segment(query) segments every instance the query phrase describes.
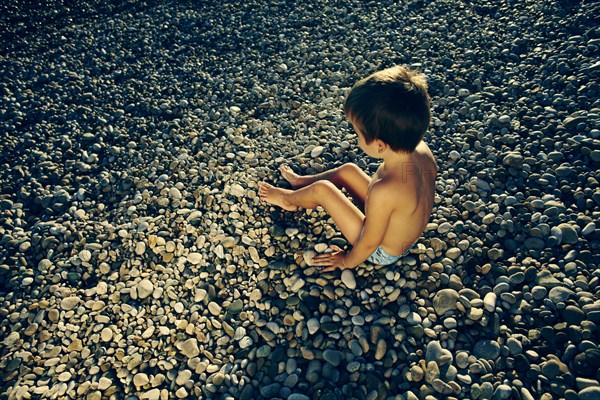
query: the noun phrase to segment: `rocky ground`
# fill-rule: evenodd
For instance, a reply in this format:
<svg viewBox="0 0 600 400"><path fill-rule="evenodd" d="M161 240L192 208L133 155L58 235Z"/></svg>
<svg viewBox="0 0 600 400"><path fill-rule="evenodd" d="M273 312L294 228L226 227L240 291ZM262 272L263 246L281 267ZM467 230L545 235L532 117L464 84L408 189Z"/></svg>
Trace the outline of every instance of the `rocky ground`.
<svg viewBox="0 0 600 400"><path fill-rule="evenodd" d="M3 6L0 97L0 399L411 399L600 399L599 203L600 129L600 35L595 17L600 14L598 1L255 1L54 1L42 9L15 1ZM433 104L433 122L427 139L440 164L435 207L429 226L410 256L387 268L365 264L351 272L320 275L306 263L330 244L346 245L322 209L284 213L258 200L257 185L262 179L283 185L276 168L285 161L304 174L352 161L373 172L377 164L361 153L340 107L355 80L394 64L408 64L428 74Z"/></svg>

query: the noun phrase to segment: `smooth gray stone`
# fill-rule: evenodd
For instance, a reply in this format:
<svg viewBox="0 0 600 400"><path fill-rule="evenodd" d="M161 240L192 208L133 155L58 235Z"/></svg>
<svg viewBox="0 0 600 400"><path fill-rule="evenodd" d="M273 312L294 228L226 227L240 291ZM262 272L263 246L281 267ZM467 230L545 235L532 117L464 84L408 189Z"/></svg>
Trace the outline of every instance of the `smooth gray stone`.
<svg viewBox="0 0 600 400"><path fill-rule="evenodd" d="M272 383L272 384L264 386L260 389L260 393L263 397L268 398L274 398L278 396L281 385L278 383Z"/></svg>
<svg viewBox="0 0 600 400"><path fill-rule="evenodd" d="M487 360L494 360L499 357L500 353L500 345L496 341L490 340L481 340L474 345L473 354L477 357L483 358Z"/></svg>
<svg viewBox="0 0 600 400"><path fill-rule="evenodd" d="M548 297L552 302L556 304L556 303L565 302L570 296L574 294L575 293L571 290L567 288L559 286L558 286L551 289L550 290L548 294Z"/></svg>
<svg viewBox="0 0 600 400"><path fill-rule="evenodd" d="M579 239L578 235L576 231L572 225L567 223L562 223L558 226L561 231L562 235L562 243L573 244L577 243Z"/></svg>
<svg viewBox="0 0 600 400"><path fill-rule="evenodd" d="M293 393L288 396L287 400L309 400L311 399L307 396L303 394L295 393Z"/></svg>
<svg viewBox="0 0 600 400"><path fill-rule="evenodd" d="M536 279L536 283L541 286L548 288L548 289L562 285L562 284L559 280L554 277L550 271L546 270L542 270L537 274Z"/></svg>
<svg viewBox="0 0 600 400"><path fill-rule="evenodd" d="M596 400L600 399L600 386L595 386L597 387L589 387L585 388L578 392L579 400Z"/></svg>
<svg viewBox="0 0 600 400"><path fill-rule="evenodd" d="M566 322L571 325L577 325L581 323L586 317L584 312L579 308L575 306L570 305L561 311L561 313Z"/></svg>
<svg viewBox="0 0 600 400"><path fill-rule="evenodd" d="M338 366L341 362L343 359L343 353L339 351L335 350L327 349L323 352L323 359L334 366Z"/></svg>
<svg viewBox="0 0 600 400"><path fill-rule="evenodd" d="M435 311L439 316L444 315L446 311L452 310L456 309L459 296L458 292L453 289L442 289L435 294L433 301L433 306Z"/></svg>
<svg viewBox="0 0 600 400"><path fill-rule="evenodd" d="M522 343L516 339L512 337L509 337L506 343L510 353L513 355L520 354L522 353L523 349Z"/></svg>
<svg viewBox="0 0 600 400"><path fill-rule="evenodd" d="M439 341L432 341L427 344L426 353L426 362L433 361L438 361L442 354L442 350L443 350Z"/></svg>
<svg viewBox="0 0 600 400"><path fill-rule="evenodd" d="M507 399L511 396L512 390L510 386L504 384L500 384L496 389L493 395L493 399L503 400Z"/></svg>

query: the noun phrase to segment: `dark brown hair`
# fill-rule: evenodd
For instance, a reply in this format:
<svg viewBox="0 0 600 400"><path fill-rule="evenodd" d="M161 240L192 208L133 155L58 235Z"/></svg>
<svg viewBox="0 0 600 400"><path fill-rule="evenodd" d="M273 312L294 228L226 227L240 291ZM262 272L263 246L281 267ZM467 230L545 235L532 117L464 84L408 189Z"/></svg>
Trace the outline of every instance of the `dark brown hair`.
<svg viewBox="0 0 600 400"><path fill-rule="evenodd" d="M356 83L351 90L344 104L344 112L354 125L364 136L367 143L371 143L374 139L379 139L386 143L395 151L412 152L422 139L429 126L431 116L430 111L430 100L427 89L426 75L403 66L395 66L375 73Z"/></svg>

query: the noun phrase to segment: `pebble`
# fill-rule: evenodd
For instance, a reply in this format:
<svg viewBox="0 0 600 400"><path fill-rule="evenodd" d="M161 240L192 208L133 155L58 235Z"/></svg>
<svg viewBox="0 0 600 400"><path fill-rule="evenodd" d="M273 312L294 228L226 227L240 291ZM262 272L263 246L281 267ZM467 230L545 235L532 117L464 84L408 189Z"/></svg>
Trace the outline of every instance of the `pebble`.
<svg viewBox="0 0 600 400"><path fill-rule="evenodd" d="M187 261L192 264L195 265L200 264L203 258L201 253L194 252L187 254Z"/></svg>
<svg viewBox="0 0 600 400"><path fill-rule="evenodd" d="M336 367L340 364L343 358L343 353L340 352L335 350L327 349L323 352L323 359L329 363Z"/></svg>
<svg viewBox="0 0 600 400"><path fill-rule="evenodd" d="M147 375L148 374L142 373L136 373L133 378L133 382L136 387L142 387L148 384L150 381Z"/></svg>
<svg viewBox="0 0 600 400"><path fill-rule="evenodd" d="M239 345L241 349L245 349L253 345L253 339L247 336L243 336L239 341L238 345Z"/></svg>
<svg viewBox="0 0 600 400"><path fill-rule="evenodd" d="M503 159L503 164L517 169L521 169L523 167L524 161L524 157L519 153L508 153Z"/></svg>
<svg viewBox="0 0 600 400"><path fill-rule="evenodd" d="M464 369L465 367L466 369L469 364L469 358L468 360L469 355L467 352L461 351L456 354L456 364L459 368Z"/></svg>
<svg viewBox="0 0 600 400"><path fill-rule="evenodd" d="M312 318L307 321L307 325L308 331L311 335L315 334L320 328L320 324L318 319L314 318Z"/></svg>
<svg viewBox="0 0 600 400"><path fill-rule="evenodd" d="M277 397L278 394L280 389L280 384L278 383L274 383L269 385L263 386L260 390L260 394L265 398L271 399Z"/></svg>
<svg viewBox="0 0 600 400"><path fill-rule="evenodd" d="M586 319L585 313L577 306L569 305L561 311L562 316L567 324L572 325L578 326L582 321Z"/></svg>
<svg viewBox="0 0 600 400"><path fill-rule="evenodd" d="M387 342L383 339L381 339L377 341L375 352L375 359L378 360L382 360L385 355L387 351Z"/></svg>
<svg viewBox="0 0 600 400"><path fill-rule="evenodd" d="M307 250L303 252L303 258L305 263L309 266L313 265L312 264L312 260L317 254L315 251L311 250Z"/></svg>
<svg viewBox="0 0 600 400"><path fill-rule="evenodd" d="M101 333L101 337L102 341L106 342L110 342L112 340L113 336L113 332L109 327L102 329Z"/></svg>
<svg viewBox="0 0 600 400"><path fill-rule="evenodd" d="M177 385L183 385L187 383L185 382L188 382L192 376L192 371L185 369L179 372L175 381Z"/></svg>
<svg viewBox="0 0 600 400"><path fill-rule="evenodd" d="M521 354L523 350L523 347L520 341L512 337L509 337L506 343L510 353L513 355Z"/></svg>
<svg viewBox="0 0 600 400"><path fill-rule="evenodd" d="M287 400L309 400L311 399L307 396L303 394L297 393L291 393L287 398Z"/></svg>
<svg viewBox="0 0 600 400"><path fill-rule="evenodd" d="M89 262L90 261L92 257L92 253L89 250L85 249L81 251L80 252L78 255L81 261L85 262Z"/></svg>
<svg viewBox="0 0 600 400"><path fill-rule="evenodd" d="M565 302L570 296L574 294L574 292L568 288L557 286L549 290L548 297L554 304L558 303Z"/></svg>
<svg viewBox="0 0 600 400"><path fill-rule="evenodd" d="M417 365L413 365L410 370L411 376L412 381L417 382L419 382L424 378L425 374L422 368Z"/></svg>
<svg viewBox="0 0 600 400"><path fill-rule="evenodd" d="M146 249L146 244L143 242L138 242L137 244L136 242L135 253L138 255L142 255L145 253Z"/></svg>
<svg viewBox="0 0 600 400"><path fill-rule="evenodd" d="M304 286L306 282L301 278L296 278L290 287L290 291L296 293L301 290Z"/></svg>
<svg viewBox="0 0 600 400"><path fill-rule="evenodd" d="M354 275L352 271L348 269L344 269L346 270L343 270L341 275L341 279L344 284L348 289L353 290L356 288L356 281Z"/></svg>
<svg viewBox="0 0 600 400"><path fill-rule="evenodd" d="M13 346L20 340L20 336L19 332L12 332L3 340L3 344L9 348Z"/></svg>
<svg viewBox="0 0 600 400"><path fill-rule="evenodd" d="M494 292L491 292L487 293L483 300L484 306L486 310L490 312L494 312L496 308L497 296Z"/></svg>
<svg viewBox="0 0 600 400"><path fill-rule="evenodd" d="M311 150L310 155L313 158L315 158L319 156L323 153L324 149L324 147L322 146L316 146Z"/></svg>
<svg viewBox="0 0 600 400"><path fill-rule="evenodd" d="M305 374L306 379L309 383L313 383L313 384L317 382L320 376L321 367L321 363L317 360L314 360L310 361L306 370L306 376Z"/></svg>
<svg viewBox="0 0 600 400"><path fill-rule="evenodd" d="M496 341L492 340L479 340L475 345L473 349L473 354L478 357L488 360L494 360L498 358L500 354L500 345Z"/></svg>
<svg viewBox="0 0 600 400"><path fill-rule="evenodd" d="M196 339L195 338L191 338L179 343L178 347L184 356L191 358L198 356L200 353L200 349L198 348L198 344Z"/></svg>
<svg viewBox="0 0 600 400"><path fill-rule="evenodd" d="M505 124L510 123L511 119L511 117L507 115L500 115L502 116L498 117L498 121L503 124Z"/></svg>
<svg viewBox="0 0 600 400"><path fill-rule="evenodd" d="M583 229L581 230L581 234L585 236L591 235L596 230L596 226L594 222L589 222L589 223L585 225Z"/></svg>
<svg viewBox="0 0 600 400"><path fill-rule="evenodd" d="M208 309L211 314L215 316L219 316L222 310L222 307L216 303L214 302L210 302L208 305Z"/></svg>
<svg viewBox="0 0 600 400"><path fill-rule="evenodd" d="M72 376L72 375L70 372L66 371L61 373L58 376L58 380L61 382L66 382L70 380Z"/></svg>
<svg viewBox="0 0 600 400"><path fill-rule="evenodd" d="M433 306L435 311L439 316L444 315L448 311L457 309L457 304L459 297L459 295L457 291L453 289L442 289L436 293L433 299Z"/></svg>
<svg viewBox="0 0 600 400"><path fill-rule="evenodd" d="M578 242L579 238L577 232L571 224L566 223L562 223L558 225L558 227L561 231L562 237L562 243L570 244L574 244Z"/></svg>
<svg viewBox="0 0 600 400"><path fill-rule="evenodd" d="M154 284L148 279L142 279L138 284L136 288L138 297L141 299L145 299L147 298L153 293L154 289Z"/></svg>
<svg viewBox="0 0 600 400"><path fill-rule="evenodd" d="M428 342L426 349L425 358L426 362L434 361L439 362L440 359L443 353L443 350L441 345L439 341L435 340Z"/></svg>
<svg viewBox="0 0 600 400"><path fill-rule="evenodd" d="M421 324L422 320L422 318L418 313L414 312L410 312L407 316L406 319L407 323L412 326Z"/></svg>
<svg viewBox="0 0 600 400"><path fill-rule="evenodd" d="M537 274L536 279L536 283L541 286L545 288L550 289L559 286L561 286L561 282L556 278L548 271L546 270L542 270Z"/></svg>
<svg viewBox="0 0 600 400"><path fill-rule="evenodd" d="M79 304L80 304L81 300L79 297L75 296L72 296L62 299L61 303L61 307L63 310L68 311L72 310Z"/></svg>
<svg viewBox="0 0 600 400"><path fill-rule="evenodd" d="M512 394L512 390L510 386L504 384L500 384L495 390L493 396L494 399L506 399L510 398Z"/></svg>
<svg viewBox="0 0 600 400"><path fill-rule="evenodd" d="M588 387L583 389L579 391L577 395L579 399L580 400L594 400L599 398L600 394L600 388L599 386L596 386L592 387Z"/></svg>
<svg viewBox="0 0 600 400"><path fill-rule="evenodd" d="M256 352L256 356L259 358L264 358L268 357L271 353L271 349L268 345L264 345L260 347L259 347Z"/></svg>
<svg viewBox="0 0 600 400"><path fill-rule="evenodd" d="M161 391L158 389L152 389L150 390L142 393L140 397L143 400L159 400L161 395Z"/></svg>
<svg viewBox="0 0 600 400"><path fill-rule="evenodd" d="M87 394L85 398L87 400L101 400L102 397L102 393L99 391L95 391Z"/></svg>

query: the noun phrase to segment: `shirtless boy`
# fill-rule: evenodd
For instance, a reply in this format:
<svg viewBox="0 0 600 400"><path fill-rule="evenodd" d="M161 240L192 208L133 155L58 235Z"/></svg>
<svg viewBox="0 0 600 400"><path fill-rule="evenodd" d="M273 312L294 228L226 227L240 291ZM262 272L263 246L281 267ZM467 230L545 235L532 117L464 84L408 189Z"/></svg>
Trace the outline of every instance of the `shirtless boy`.
<svg viewBox="0 0 600 400"><path fill-rule="evenodd" d="M384 160L371 178L352 162L315 175L302 176L295 173L287 166L280 166L281 175L292 185L294 190L278 188L261 181L258 194L264 201L290 211L295 211L298 207L311 208L322 206L330 214L338 228L353 247L347 254L336 246L332 253L317 255L311 264L322 268L321 273L337 269L354 268L366 260L375 264L386 265L394 263L409 251L426 227L433 207L437 167L432 152L422 139L428 128L430 120L430 103L425 75L405 67L397 66L374 73L357 83L350 92L344 104L344 112L356 131L360 148L369 156ZM343 187L357 204L355 204L341 191Z"/></svg>

